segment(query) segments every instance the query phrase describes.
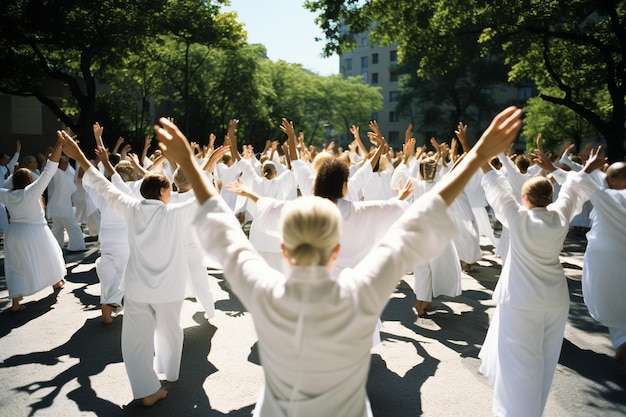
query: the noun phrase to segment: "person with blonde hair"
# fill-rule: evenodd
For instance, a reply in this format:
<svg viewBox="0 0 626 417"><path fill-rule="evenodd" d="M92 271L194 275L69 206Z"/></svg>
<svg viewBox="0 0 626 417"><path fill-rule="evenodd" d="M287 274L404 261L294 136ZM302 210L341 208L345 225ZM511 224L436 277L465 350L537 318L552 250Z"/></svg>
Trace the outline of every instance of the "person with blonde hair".
<svg viewBox="0 0 626 417"><path fill-rule="evenodd" d="M222 261L224 275L232 289L252 315L258 337L259 352L265 375L265 386L254 410L254 416L326 416L363 417L372 415L365 388L370 362L371 337L381 313L401 277L413 265L426 262L439 254L457 231L446 210L475 171L508 146L515 138L521 126L522 111L514 107L509 107L496 116L483 136L452 173L444 178L433 191L417 201L390 227L385 237L353 268L345 269L336 280L331 278L330 269L340 250L339 235L340 215L332 202L316 197L290 202L283 218L282 250L292 268L287 276L269 267L246 238L238 222L212 185L206 182L194 161L189 143L178 127L166 118L161 118L155 128L161 150L184 169L200 205L193 227L206 254Z"/></svg>
<svg viewBox="0 0 626 417"><path fill-rule="evenodd" d="M501 275L493 295L497 307L479 356L482 361L480 369L494 389L493 411L496 416L515 416L538 417L543 414L560 354L569 308L569 294L565 276L559 257L572 218L576 215L595 188L589 173L604 164L595 154L588 161L583 171L570 176L561 188L558 198L553 202L553 190L551 182L546 177L537 176L527 179L521 187L521 204L517 201L514 191L508 181L487 163L482 168L484 175L482 182L489 203L493 208L497 218L510 232L509 252L503 265ZM539 153L535 153L538 164L551 164Z"/></svg>

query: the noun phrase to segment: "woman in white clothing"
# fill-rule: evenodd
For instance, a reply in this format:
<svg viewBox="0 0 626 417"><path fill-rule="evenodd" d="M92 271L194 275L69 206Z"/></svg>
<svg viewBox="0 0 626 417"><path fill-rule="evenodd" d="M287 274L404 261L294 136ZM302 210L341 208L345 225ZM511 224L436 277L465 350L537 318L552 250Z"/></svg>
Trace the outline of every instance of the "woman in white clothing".
<svg viewBox="0 0 626 417"><path fill-rule="evenodd" d="M20 303L22 297L36 293L48 286L52 286L57 289L63 286L66 273L65 265L61 250L57 243L48 226L40 202L40 197L57 170L62 150L62 144L58 141L43 172L35 181L28 169L22 168L16 170L12 178L13 189L0 189L0 201L8 210L11 218L4 237L5 241L5 272L9 297L12 301L11 311L18 312L24 308Z"/></svg>
<svg viewBox="0 0 626 417"><path fill-rule="evenodd" d="M370 360L371 337L381 313L400 277L414 264L426 262L438 254L454 235L456 229L446 210L476 169L515 138L521 125L521 110L511 107L496 116L484 136L451 174L443 179L432 193L412 205L390 229L385 238L354 268L344 270L336 280L331 279L330 269L340 250L340 214L333 202L317 197L307 197L292 202L283 216L282 252L292 267L288 277L272 269L255 251L241 230L240 226L215 189L205 182L193 159L187 140L174 124L163 117L155 129L164 153L181 165L191 183L201 206L194 222L196 231L205 251L223 262L225 277L252 315L259 339L259 350L265 373L265 388L256 405L254 416L327 416L360 417L371 416L365 388Z"/></svg>
<svg viewBox="0 0 626 417"><path fill-rule="evenodd" d="M483 183L488 201L493 208L498 219L510 232L510 249L493 297L499 303L479 356L482 360L481 372L485 374L494 388L493 413L498 416L540 417L543 413L560 353L569 307L569 295L565 277L559 256L570 222L594 188L593 183L586 173L598 168L604 162L593 156L583 172L568 179L561 189L558 199L552 204L553 189L549 179L540 176L532 177L523 184L521 191L522 204L518 203L507 179L500 175L488 164L483 165ZM538 163L550 164L538 157Z"/></svg>

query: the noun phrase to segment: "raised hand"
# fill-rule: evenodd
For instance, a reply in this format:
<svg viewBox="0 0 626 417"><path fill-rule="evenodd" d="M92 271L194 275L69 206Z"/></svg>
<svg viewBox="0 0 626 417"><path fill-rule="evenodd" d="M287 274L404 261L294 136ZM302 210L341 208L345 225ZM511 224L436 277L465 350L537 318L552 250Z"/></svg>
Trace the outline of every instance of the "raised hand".
<svg viewBox="0 0 626 417"><path fill-rule="evenodd" d="M608 159L604 157L601 157L603 149L600 145L595 152L593 148L590 149L589 156L583 168L583 172L590 173L595 170L603 167L608 161Z"/></svg>
<svg viewBox="0 0 626 417"><path fill-rule="evenodd" d="M474 147L473 149L480 158L487 161L492 157L509 149L513 141L515 140L522 125L522 110L514 106L510 106L495 116L491 123Z"/></svg>
<svg viewBox="0 0 626 417"><path fill-rule="evenodd" d="M533 151L533 161L543 169L548 172L552 172L556 170L556 168L552 163L548 157L538 148Z"/></svg>

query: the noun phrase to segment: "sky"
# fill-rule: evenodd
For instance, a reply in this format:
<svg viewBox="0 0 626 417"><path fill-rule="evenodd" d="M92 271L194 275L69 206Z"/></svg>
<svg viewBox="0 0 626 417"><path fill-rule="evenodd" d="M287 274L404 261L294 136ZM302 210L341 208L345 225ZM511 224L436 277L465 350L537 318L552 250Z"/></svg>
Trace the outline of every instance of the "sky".
<svg viewBox="0 0 626 417"><path fill-rule="evenodd" d="M267 56L273 61L283 60L290 63L300 64L307 69L324 76L339 73L339 58L335 55L329 58L321 58L324 42L316 42L314 37L322 37L321 29L314 24L315 14L303 8L301 0L230 0L230 6L223 10L236 10L239 16L238 20L245 25L245 29L248 33L248 42L252 44L263 44L267 50Z"/></svg>

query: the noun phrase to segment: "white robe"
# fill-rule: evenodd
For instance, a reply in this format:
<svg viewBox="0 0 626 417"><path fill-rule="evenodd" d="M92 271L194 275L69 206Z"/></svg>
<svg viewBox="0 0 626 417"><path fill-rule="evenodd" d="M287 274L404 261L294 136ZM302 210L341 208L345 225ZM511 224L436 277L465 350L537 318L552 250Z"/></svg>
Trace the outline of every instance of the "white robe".
<svg viewBox="0 0 626 417"><path fill-rule="evenodd" d="M16 298L33 294L60 281L66 274L65 265L61 251L48 226L40 202L40 197L57 170L58 163L49 161L40 177L24 189L20 190L0 189L0 202L7 207L11 216L11 222L8 226L4 238L4 264L7 287L9 292L9 298Z"/></svg>
<svg viewBox="0 0 626 417"><path fill-rule="evenodd" d="M65 171L59 169L49 184L48 191L47 215L52 221L52 232L60 247L63 248L64 244L64 231L67 231L68 239L69 240L67 249L71 251L76 251L85 250L86 247L82 230L75 216L74 209L72 203L72 195L76 190L76 186L74 182L75 171L69 164Z"/></svg>
<svg viewBox="0 0 626 417"><path fill-rule="evenodd" d="M432 195L413 205L390 229L384 240L371 251L354 269L345 269L335 281L325 267L295 267L288 277L270 268L245 237L238 223L220 198L211 198L200 207L194 225L204 249L223 261L225 275L233 290L252 314L259 340L259 351L265 374L265 387L254 411L254 416L329 416L360 417L371 416L365 387L370 361L371 337L379 316L402 275L414 264L426 262L440 252L457 230L448 216L445 204L439 196Z"/></svg>
<svg viewBox="0 0 626 417"><path fill-rule="evenodd" d="M609 328L614 349L626 342L626 305L623 298L626 292L626 190L615 190L599 187L589 198L595 208L591 211L592 228L587 234L587 247L585 252L582 279L582 285L584 300L592 317Z"/></svg>
<svg viewBox="0 0 626 417"><path fill-rule="evenodd" d="M482 178L489 204L494 208L497 218L511 233L510 250L502 268L502 272L493 295L498 304L495 318L490 326L482 349L479 354L482 361L480 370L494 386L494 402L493 411L495 415L540 417L545 406L558 360L569 307L569 294L565 277L559 256L572 219L594 188L593 181L584 173L570 177L562 187L557 201L544 208L527 209L518 203L508 181L495 171L490 171Z"/></svg>

